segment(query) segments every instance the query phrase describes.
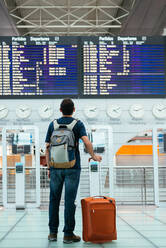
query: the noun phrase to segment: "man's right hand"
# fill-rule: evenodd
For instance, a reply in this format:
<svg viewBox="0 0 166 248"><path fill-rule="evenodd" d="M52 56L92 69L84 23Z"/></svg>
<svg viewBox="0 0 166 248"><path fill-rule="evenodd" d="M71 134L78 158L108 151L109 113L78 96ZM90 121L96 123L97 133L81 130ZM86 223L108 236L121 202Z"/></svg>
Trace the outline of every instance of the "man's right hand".
<svg viewBox="0 0 166 248"><path fill-rule="evenodd" d="M89 163L92 158L95 162L96 161L101 162L102 161L102 157L99 155L94 154L93 157L89 158Z"/></svg>
<svg viewBox="0 0 166 248"><path fill-rule="evenodd" d="M92 158L95 162L96 161L101 162L102 158L101 156L94 154L93 148L92 144L87 136L82 136L81 138L84 143L85 146L88 152L88 153L93 157L89 158L89 163Z"/></svg>

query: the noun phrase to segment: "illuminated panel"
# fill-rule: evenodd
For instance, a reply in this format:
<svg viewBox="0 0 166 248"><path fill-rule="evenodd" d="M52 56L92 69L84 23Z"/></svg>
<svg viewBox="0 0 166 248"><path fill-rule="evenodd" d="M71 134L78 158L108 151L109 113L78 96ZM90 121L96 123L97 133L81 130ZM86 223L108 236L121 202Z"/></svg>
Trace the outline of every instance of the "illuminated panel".
<svg viewBox="0 0 166 248"><path fill-rule="evenodd" d="M86 96L133 96L165 96L165 58L164 37L143 37L96 37L98 38L90 37L85 37L82 39L83 51L83 95Z"/></svg>
<svg viewBox="0 0 166 248"><path fill-rule="evenodd" d="M68 38L64 37L1 37L0 42L0 96L13 96L17 97L22 96L49 96L78 96L78 72L77 51L77 39L72 37Z"/></svg>

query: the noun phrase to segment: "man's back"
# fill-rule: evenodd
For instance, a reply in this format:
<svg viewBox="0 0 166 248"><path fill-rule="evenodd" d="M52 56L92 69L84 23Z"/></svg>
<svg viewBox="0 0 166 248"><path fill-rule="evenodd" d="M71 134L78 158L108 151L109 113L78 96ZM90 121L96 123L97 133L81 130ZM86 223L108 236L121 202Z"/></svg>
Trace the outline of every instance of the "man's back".
<svg viewBox="0 0 166 248"><path fill-rule="evenodd" d="M71 168L75 169L80 169L80 161L79 144L79 139L83 136L87 136L85 127L83 123L79 120L78 120L73 129L73 132L75 136L76 146L75 155L76 159L76 163L75 163L74 167ZM67 124L65 125L71 124L74 119L73 117L60 117L62 118L58 118L57 121L58 124ZM54 130L54 125L53 121L52 121L49 126L47 133L45 142L48 143L50 143L50 141L52 134Z"/></svg>
<svg viewBox="0 0 166 248"><path fill-rule="evenodd" d="M87 136L85 128L83 123L79 119L73 128L73 132L75 136L76 146L75 152L76 160L74 167L65 169L57 169L52 166L49 160L50 158L50 142L51 136L54 131L54 124L55 123L51 122L48 129L45 141L46 141L46 158L48 169L48 176L50 176L50 193L49 216L49 224L50 234L47 239L54 241L57 240L57 236L59 223L59 207L63 186L65 186L65 210L64 208L65 223L63 231L64 233L64 237L63 242L66 243L78 242L82 239L73 233L75 226L75 201L77 193L80 177L80 164L79 141L81 138L85 145L88 152L95 161L101 161L101 157L95 154L94 155L93 147ZM71 123L74 119L72 116L75 109L73 101L70 99L64 99L60 106L60 111L62 112L63 116L57 120L58 124L62 124L67 125Z"/></svg>

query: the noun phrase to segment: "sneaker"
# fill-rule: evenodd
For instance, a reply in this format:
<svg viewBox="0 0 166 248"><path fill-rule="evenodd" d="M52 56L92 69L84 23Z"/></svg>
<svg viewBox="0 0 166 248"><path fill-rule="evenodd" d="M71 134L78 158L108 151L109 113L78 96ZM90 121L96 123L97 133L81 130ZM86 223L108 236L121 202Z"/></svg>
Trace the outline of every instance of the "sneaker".
<svg viewBox="0 0 166 248"><path fill-rule="evenodd" d="M64 236L63 241L65 243L70 244L68 243L79 242L81 240L80 236L76 236L74 233L72 236Z"/></svg>
<svg viewBox="0 0 166 248"><path fill-rule="evenodd" d="M51 241L57 241L57 234L55 233L54 235L53 233L48 235L48 240Z"/></svg>

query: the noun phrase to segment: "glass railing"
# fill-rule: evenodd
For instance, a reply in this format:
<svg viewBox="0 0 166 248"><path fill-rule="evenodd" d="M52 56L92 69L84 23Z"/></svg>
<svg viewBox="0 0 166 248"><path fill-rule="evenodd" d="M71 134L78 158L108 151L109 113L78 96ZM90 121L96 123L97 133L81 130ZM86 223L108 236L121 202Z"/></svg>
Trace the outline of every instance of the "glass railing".
<svg viewBox="0 0 166 248"><path fill-rule="evenodd" d="M148 166L146 167L130 167L119 166L114 168L114 196L118 205L127 205L131 204L140 205L145 205L154 204L154 182L153 167ZM25 203L34 203L36 199L36 172L35 168L26 168L25 173ZM47 173L47 168L43 167L40 170L40 183L41 205L45 205L48 206L49 200L49 181ZM7 203L15 203L15 168L7 168ZM90 197L90 187L89 170L88 166L86 167L82 167L81 173L80 184L80 198ZM104 195L109 195L110 188L109 187L109 167L102 166L101 170L100 181L100 193ZM161 166L163 167L159 167L159 196L160 202L166 202L166 167ZM0 205L2 205L2 169L0 169ZM64 200L64 191L62 194L62 199L61 203L63 204Z"/></svg>
<svg viewBox="0 0 166 248"><path fill-rule="evenodd" d="M3 201L2 188L2 168L0 168L0 206L2 206Z"/></svg>

